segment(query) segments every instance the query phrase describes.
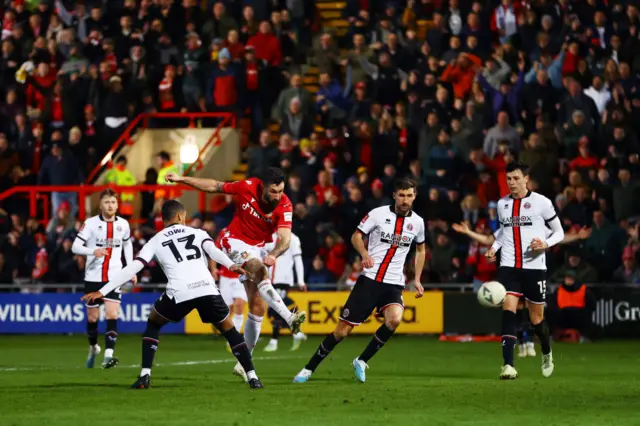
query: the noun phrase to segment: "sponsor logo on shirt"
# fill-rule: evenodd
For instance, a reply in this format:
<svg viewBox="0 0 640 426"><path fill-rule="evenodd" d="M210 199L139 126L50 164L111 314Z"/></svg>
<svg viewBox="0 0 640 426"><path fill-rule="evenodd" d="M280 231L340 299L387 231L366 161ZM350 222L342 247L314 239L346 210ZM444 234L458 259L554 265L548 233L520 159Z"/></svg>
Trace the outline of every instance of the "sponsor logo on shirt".
<svg viewBox="0 0 640 426"><path fill-rule="evenodd" d="M382 232L380 239L381 242L399 246L406 247L410 247L412 242L413 238L409 236L404 236L400 234L395 234Z"/></svg>
<svg viewBox="0 0 640 426"><path fill-rule="evenodd" d="M251 203L244 203L246 204L242 204L242 210L246 210L249 214L266 222L271 223L272 219L257 212L250 204Z"/></svg>
<svg viewBox="0 0 640 426"><path fill-rule="evenodd" d="M532 226L532 218L529 216L515 216L513 217L507 217L504 219L503 226L506 227L513 227Z"/></svg>
<svg viewBox="0 0 640 426"><path fill-rule="evenodd" d="M101 238L97 238L96 241L96 245L100 246L102 248L117 248L121 247L122 243L122 239L113 239Z"/></svg>

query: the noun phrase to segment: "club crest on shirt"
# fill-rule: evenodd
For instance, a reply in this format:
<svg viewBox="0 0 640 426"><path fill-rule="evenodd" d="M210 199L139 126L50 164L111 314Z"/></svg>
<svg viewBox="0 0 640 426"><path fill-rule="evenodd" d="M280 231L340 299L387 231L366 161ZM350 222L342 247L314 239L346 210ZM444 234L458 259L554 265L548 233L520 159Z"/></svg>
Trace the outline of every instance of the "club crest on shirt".
<svg viewBox="0 0 640 426"><path fill-rule="evenodd" d="M116 229L118 232L122 232L122 228L121 226L117 226Z"/></svg>
<svg viewBox="0 0 640 426"><path fill-rule="evenodd" d="M524 209L528 209L531 208L531 204L527 202L523 205Z"/></svg>
<svg viewBox="0 0 640 426"><path fill-rule="evenodd" d="M413 226L410 222L407 226L407 230L410 231L414 230L413 229Z"/></svg>

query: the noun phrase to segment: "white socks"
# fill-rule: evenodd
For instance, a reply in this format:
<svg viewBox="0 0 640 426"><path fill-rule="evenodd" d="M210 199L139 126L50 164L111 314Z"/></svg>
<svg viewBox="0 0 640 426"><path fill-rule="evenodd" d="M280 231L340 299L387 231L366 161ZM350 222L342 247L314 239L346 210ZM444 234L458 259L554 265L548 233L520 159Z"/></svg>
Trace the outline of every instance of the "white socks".
<svg viewBox="0 0 640 426"><path fill-rule="evenodd" d="M248 381L253 379L257 379L258 378L256 373L255 370L250 370L252 371L247 372L247 379Z"/></svg>
<svg viewBox="0 0 640 426"><path fill-rule="evenodd" d="M242 326L244 321L244 317L243 314L234 314L232 321L234 325L234 326L238 332L241 332Z"/></svg>
<svg viewBox="0 0 640 426"><path fill-rule="evenodd" d="M104 353L104 358L112 358L114 350L112 349L106 349Z"/></svg>
<svg viewBox="0 0 640 426"><path fill-rule="evenodd" d="M146 375L151 375L151 369L147 368L142 368L140 375L140 377L142 377Z"/></svg>
<svg viewBox="0 0 640 426"><path fill-rule="evenodd" d="M249 313L245 325L244 331L244 335L245 341L249 349L252 350L256 345L259 337L263 319L263 317L259 317L253 314Z"/></svg>
<svg viewBox="0 0 640 426"><path fill-rule="evenodd" d="M265 280L258 284L258 289L261 296L268 304L272 308L289 324L291 320L292 314L287 307L278 293L274 288L270 280Z"/></svg>

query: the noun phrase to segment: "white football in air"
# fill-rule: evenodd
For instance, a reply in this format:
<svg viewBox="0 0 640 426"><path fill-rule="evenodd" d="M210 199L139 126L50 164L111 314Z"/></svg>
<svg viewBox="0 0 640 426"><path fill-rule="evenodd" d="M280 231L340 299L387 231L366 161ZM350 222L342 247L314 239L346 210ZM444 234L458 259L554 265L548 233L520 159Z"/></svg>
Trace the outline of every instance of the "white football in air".
<svg viewBox="0 0 640 426"><path fill-rule="evenodd" d="M479 303L484 306L487 307L497 308L502 306L504 302L506 295L506 290L504 286L500 283L496 281L490 281L483 284L478 291L477 296Z"/></svg>

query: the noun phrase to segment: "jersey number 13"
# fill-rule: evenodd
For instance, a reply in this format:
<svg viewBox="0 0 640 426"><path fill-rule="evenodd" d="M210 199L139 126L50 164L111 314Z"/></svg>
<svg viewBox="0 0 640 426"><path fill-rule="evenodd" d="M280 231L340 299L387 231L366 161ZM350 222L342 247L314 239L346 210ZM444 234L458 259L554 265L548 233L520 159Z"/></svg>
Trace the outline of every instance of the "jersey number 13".
<svg viewBox="0 0 640 426"><path fill-rule="evenodd" d="M192 254L188 254L186 257L187 260L192 260L201 258L202 255L200 249L196 246L193 243L195 239L195 235L189 235L177 239L177 243L185 243L184 248L193 252ZM178 263L184 260L181 253L176 244L174 240L163 241L162 246L167 247L170 249L175 258Z"/></svg>

